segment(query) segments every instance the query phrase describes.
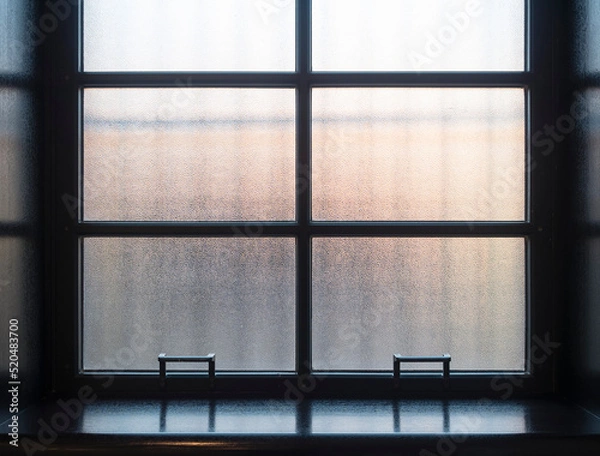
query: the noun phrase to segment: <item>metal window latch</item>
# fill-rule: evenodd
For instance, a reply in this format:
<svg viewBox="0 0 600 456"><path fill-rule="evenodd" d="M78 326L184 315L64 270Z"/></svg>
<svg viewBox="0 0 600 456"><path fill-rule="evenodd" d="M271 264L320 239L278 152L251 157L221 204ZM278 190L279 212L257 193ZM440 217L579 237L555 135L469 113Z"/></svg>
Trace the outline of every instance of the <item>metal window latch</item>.
<svg viewBox="0 0 600 456"><path fill-rule="evenodd" d="M424 363L439 362L443 363L443 380L444 388L449 388L450 372L450 366L451 358L450 354L445 354L441 356L405 356L398 354L393 354L394 372L394 387L398 388L400 384L401 363Z"/></svg>
<svg viewBox="0 0 600 456"><path fill-rule="evenodd" d="M214 388L215 378L215 354L211 353L205 356L168 356L164 353L158 354L159 370L159 385L161 390L166 390L166 381L167 377L166 372L166 362L183 362L187 363L194 362L203 362L208 363L208 374L211 389Z"/></svg>

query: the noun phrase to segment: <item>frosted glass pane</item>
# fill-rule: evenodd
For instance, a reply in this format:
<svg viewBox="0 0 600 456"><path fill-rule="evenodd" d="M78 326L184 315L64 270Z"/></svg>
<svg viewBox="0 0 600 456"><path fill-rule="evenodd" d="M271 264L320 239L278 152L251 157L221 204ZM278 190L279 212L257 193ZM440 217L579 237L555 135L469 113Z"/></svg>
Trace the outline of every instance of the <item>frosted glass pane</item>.
<svg viewBox="0 0 600 456"><path fill-rule="evenodd" d="M194 221L293 220L295 216L295 173L294 90L281 89L91 89L84 92L84 219L89 220L155 220Z"/></svg>
<svg viewBox="0 0 600 456"><path fill-rule="evenodd" d="M313 240L312 322L313 326L313 366L318 370L354 369L359 370L392 369L392 354L397 353L405 355L439 355L449 352L452 356L451 368L455 370L523 370L525 339L525 256L523 239L404 238L318 238ZM437 364L433 368L441 370Z"/></svg>
<svg viewBox="0 0 600 456"><path fill-rule="evenodd" d="M523 220L525 209L525 173L524 92L520 89L445 88L338 88L334 89L313 89L313 187L312 213L315 220Z"/></svg>
<svg viewBox="0 0 600 456"><path fill-rule="evenodd" d="M157 355L162 352L174 355L200 355L216 353L216 370L262 370L289 371L294 369L295 325L295 240L287 238L205 238L201 239L183 238L89 238L84 240L83 269L83 369L158 370Z"/></svg>
<svg viewBox="0 0 600 456"><path fill-rule="evenodd" d="M84 0L84 67L86 71L141 71L266 70L295 70L295 14L293 2L258 2L253 0L138 0Z"/></svg>
<svg viewBox="0 0 600 456"><path fill-rule="evenodd" d="M10 223L32 221L35 216L36 206L31 201L37 198L35 182L38 178L35 168L36 162L35 155L32 151L33 144L34 126L33 120L34 116L31 94L28 90L0 87L0 223L6 222Z"/></svg>
<svg viewBox="0 0 600 456"><path fill-rule="evenodd" d="M314 70L441 71L523 71L525 43L524 18L525 11L524 0L313 0L313 66Z"/></svg>

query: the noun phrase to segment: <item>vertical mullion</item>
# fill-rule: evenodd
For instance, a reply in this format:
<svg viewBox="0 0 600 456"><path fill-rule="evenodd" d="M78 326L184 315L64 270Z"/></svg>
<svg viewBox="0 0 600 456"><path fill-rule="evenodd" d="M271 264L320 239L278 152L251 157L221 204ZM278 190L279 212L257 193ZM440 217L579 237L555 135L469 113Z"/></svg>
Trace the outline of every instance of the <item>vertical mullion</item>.
<svg viewBox="0 0 600 456"><path fill-rule="evenodd" d="M556 157L560 152L561 143L553 145L559 150L549 154L533 140L537 132L544 132L546 125L555 125L560 108L557 104L560 97L553 60L554 56L555 37L552 26L557 9L553 3L542 0L530 0L528 4L530 8L530 30L531 70L534 76L530 87L530 91L529 160L530 221L536 228L529 238L528 270L529 274L529 312L528 316L529 330L527 337L526 357L528 370L534 371L536 389L544 391L552 391L553 387L552 378L554 369L553 360L534 366L531 359L532 336L544 338L547 333L555 340L554 329L557 323L556 316L556 286L560 281L556 275L556 241L554 222L556 198L553 185L556 174Z"/></svg>
<svg viewBox="0 0 600 456"><path fill-rule="evenodd" d="M48 223L53 243L49 251L49 261L52 266L52 294L49 298L53 312L51 321L53 336L50 348L52 365L52 388L61 393L72 392L78 371L80 346L78 317L80 308L78 299L79 251L79 241L76 232L78 221L78 205L72 209L63 198L68 197L81 201L78 186L79 120L79 90L76 77L78 70L79 3L73 6L73 13L67 17L56 31L48 35L42 47L44 55L44 68L47 72L43 88L46 92L44 97L46 102L45 117L47 123L49 164L53 176L50 183L52 203L51 219Z"/></svg>
<svg viewBox="0 0 600 456"><path fill-rule="evenodd" d="M531 0L525 0L525 10L524 21L525 19L524 28L525 33L524 46L525 44L524 53L524 71L532 71L532 57L533 53L532 44L532 19L533 21L532 13L532 9Z"/></svg>
<svg viewBox="0 0 600 456"><path fill-rule="evenodd" d="M311 0L296 0L296 71L297 75L296 132L297 149L296 170L296 213L299 230L297 242L297 293L296 356L296 369L299 375L311 372L311 339L310 284L311 280L310 265L310 234L309 230L310 220L310 178L311 174L310 161L311 125L310 100L311 93L310 82L311 60Z"/></svg>

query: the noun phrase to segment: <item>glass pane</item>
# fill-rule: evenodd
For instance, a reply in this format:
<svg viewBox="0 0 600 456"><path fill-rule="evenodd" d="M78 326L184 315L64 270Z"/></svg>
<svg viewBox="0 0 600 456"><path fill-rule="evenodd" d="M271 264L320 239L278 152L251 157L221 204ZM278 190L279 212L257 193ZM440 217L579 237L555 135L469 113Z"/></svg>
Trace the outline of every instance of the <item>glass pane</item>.
<svg viewBox="0 0 600 456"><path fill-rule="evenodd" d="M181 89L90 89L85 91L84 136L84 203L86 220L231 221L270 220L294 220L295 176L294 89Z"/></svg>
<svg viewBox="0 0 600 456"><path fill-rule="evenodd" d="M313 94L313 189L312 212L314 220L443 220L448 221L523 220L525 209L525 172L524 93L521 89L446 88L337 88L333 89L314 89Z"/></svg>
<svg viewBox="0 0 600 456"><path fill-rule="evenodd" d="M216 353L216 370L262 370L289 371L294 369L295 325L295 240L287 238L206 238L202 239L180 238L89 238L84 240L83 267L83 369L158 370L157 355L162 352L173 355L200 355Z"/></svg>
<svg viewBox="0 0 600 456"><path fill-rule="evenodd" d="M84 0L84 66L86 71L190 71L219 70L243 71L256 70L282 70L293 71L295 66L295 14L293 2L241 0L126 0Z"/></svg>
<svg viewBox="0 0 600 456"><path fill-rule="evenodd" d="M313 0L313 66L314 70L383 71L523 71L525 42L524 19L524 0Z"/></svg>
<svg viewBox="0 0 600 456"><path fill-rule="evenodd" d="M313 366L319 370L341 369L360 370L392 369L392 357L394 353L429 356L450 353L452 357L451 370L523 370L525 339L525 244L523 239L437 238L318 238L313 240L313 274L312 297L313 332Z"/></svg>

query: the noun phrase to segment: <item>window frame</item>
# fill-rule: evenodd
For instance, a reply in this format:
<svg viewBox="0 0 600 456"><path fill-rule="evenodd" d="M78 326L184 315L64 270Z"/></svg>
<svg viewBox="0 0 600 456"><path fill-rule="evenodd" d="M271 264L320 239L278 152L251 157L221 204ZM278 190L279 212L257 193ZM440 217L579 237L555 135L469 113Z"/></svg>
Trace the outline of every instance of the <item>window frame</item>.
<svg viewBox="0 0 600 456"><path fill-rule="evenodd" d="M403 376L399 390L393 387L391 355L389 373L313 372L311 365L310 258L310 241L313 236L426 237L523 237L526 241L526 370L522 373L506 372L454 373L448 394L459 395L499 391L498 379L519 379L514 395L554 391L555 360L537 366L532 361L531 345L534 337L555 336L557 327L555 287L547 286L549 281L556 283L554 232L556 153L546 157L532 142L532 134L553 123L558 111L553 85L555 78L552 20L556 17L555 7L544 0L526 0L525 72L311 72L311 0L296 0L296 72L143 72L81 73L83 4L80 0L58 30L47 38L45 66L51 87L46 96L46 122L49 126L52 162L48 177L51 184L53 201L48 232L52 239L51 262L52 348L53 384L57 391L72 391L94 382L103 384L110 375L110 388L97 387L98 393L143 391L148 394L158 393L158 372L147 374L81 372L81 316L80 312L81 272L81 240L84 236L165 237L239 236L240 232L254 233L260 228L262 236L293 236L297 238L296 313L296 372L292 374L270 373L219 373L217 364L217 391L208 391L206 376L180 375L169 379L171 392L192 391L199 395L287 395L294 391L304 396L394 396L405 393L442 394L440 375L419 373ZM311 222L310 191L296 192L296 222L241 223L83 222L78 215L81 204L82 91L89 87L175 87L182 77L190 81L190 87L283 87L296 89L296 180L303 183L310 165L311 132L310 95L312 87L524 87L526 95L526 216L524 222Z"/></svg>

